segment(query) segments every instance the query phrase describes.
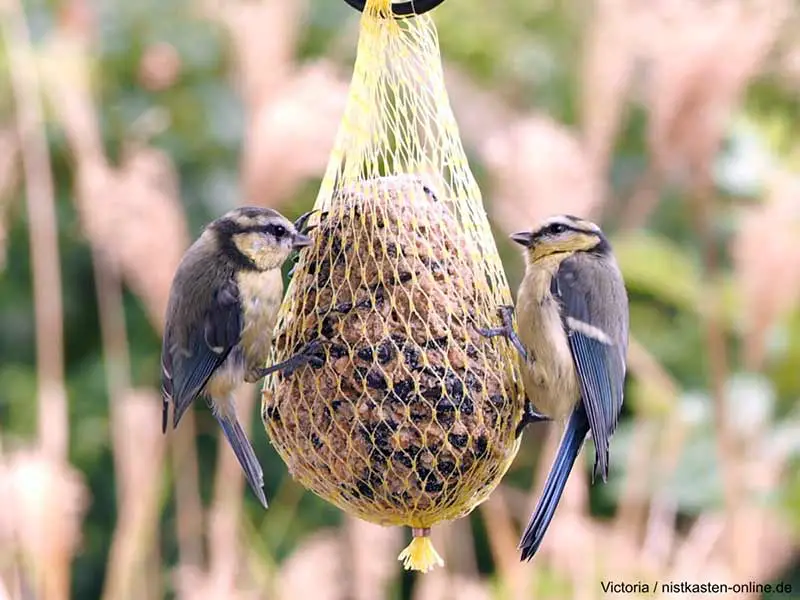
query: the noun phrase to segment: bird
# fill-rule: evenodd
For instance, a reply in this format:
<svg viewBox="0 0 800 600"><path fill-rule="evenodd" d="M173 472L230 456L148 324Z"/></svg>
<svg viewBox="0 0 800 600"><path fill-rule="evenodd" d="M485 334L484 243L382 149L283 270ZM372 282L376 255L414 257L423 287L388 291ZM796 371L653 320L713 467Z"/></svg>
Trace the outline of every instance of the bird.
<svg viewBox="0 0 800 600"><path fill-rule="evenodd" d="M166 312L161 355L162 431L166 434L170 404L173 408L173 429L177 427L186 410L199 397L205 398L243 470L249 485L265 509L268 505L263 487L263 471L250 442L238 421L233 393L242 382L255 383L264 376L279 370L286 376L304 364L320 362L319 344L312 341L287 360L265 368L271 348L272 334L283 295L282 265L294 250L299 251L312 244L308 222L314 210L304 214L293 223L273 209L256 207L241 207L230 211L208 224L184 255L173 278Z"/></svg>
<svg viewBox="0 0 800 600"><path fill-rule="evenodd" d="M578 455L589 432L594 441L595 453L592 482L598 477L607 482L611 438L615 432L623 402L629 327L629 306L625 283L608 239L595 223L572 215L555 215L544 220L532 230L511 234L511 239L524 248L525 272L517 293L516 308L504 305L498 309L502 323L500 327L478 330L487 337L504 335L516 349L521 359L523 384L528 397L536 400L528 408L523 422L551 420L567 424L538 504L520 540L521 560L530 560L540 547ZM514 311L517 319L518 333L513 328Z"/></svg>

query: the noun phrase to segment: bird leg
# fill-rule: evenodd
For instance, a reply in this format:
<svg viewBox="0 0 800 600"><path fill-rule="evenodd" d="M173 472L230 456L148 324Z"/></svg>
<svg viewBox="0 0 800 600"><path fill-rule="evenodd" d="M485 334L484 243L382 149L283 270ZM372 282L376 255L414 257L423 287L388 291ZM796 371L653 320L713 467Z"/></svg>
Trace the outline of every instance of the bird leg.
<svg viewBox="0 0 800 600"><path fill-rule="evenodd" d="M309 364L313 367L318 368L324 365L325 361L324 354L322 350L322 343L318 340L313 340L307 344L291 357L281 362L265 368L259 369L258 374L260 379L275 372L280 371L283 377L290 377L299 367Z"/></svg>
<svg viewBox="0 0 800 600"><path fill-rule="evenodd" d="M488 337L504 336L510 341L525 362L528 363L528 354L525 348L513 327L513 307L506 305L498 307L498 313L502 320L502 326L488 329L476 328L479 334ZM526 396L523 415L520 422L517 426L515 436L518 437L526 426L532 423L550 421L551 419L537 410Z"/></svg>
<svg viewBox="0 0 800 600"><path fill-rule="evenodd" d="M528 359L527 352L513 327L513 306L503 305L498 308L498 313L502 320L502 326L494 328L485 329L476 327L476 331L484 337L491 337L502 336L507 338L512 344L526 363Z"/></svg>
<svg viewBox="0 0 800 600"><path fill-rule="evenodd" d="M540 422L547 422L552 420L551 418L537 411L532 402L526 397L525 402L523 415L515 430L515 437L519 437L522 433L525 427L529 424Z"/></svg>

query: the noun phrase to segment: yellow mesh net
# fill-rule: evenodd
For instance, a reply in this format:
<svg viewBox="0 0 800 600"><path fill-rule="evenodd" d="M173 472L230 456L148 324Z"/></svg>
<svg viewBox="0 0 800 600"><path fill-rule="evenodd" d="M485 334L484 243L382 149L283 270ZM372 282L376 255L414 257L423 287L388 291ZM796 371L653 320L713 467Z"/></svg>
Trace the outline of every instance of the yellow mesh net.
<svg viewBox="0 0 800 600"><path fill-rule="evenodd" d="M284 299L275 333L274 361L286 360L314 339L321 342L322 365L306 365L286 377L277 373L265 382L261 413L271 441L297 481L348 513L382 525L404 525L414 528L414 541L400 556L407 568L425 571L442 562L427 537L432 524L466 515L495 488L519 449L514 429L522 417L524 398L511 346L499 338L486 339L474 330L497 320L497 306L510 303L510 294L475 179L471 174L445 89L436 29L428 14L406 19L390 18L389 0L369 0L362 16L357 57L345 112L315 206L319 220L312 245L302 253Z"/></svg>

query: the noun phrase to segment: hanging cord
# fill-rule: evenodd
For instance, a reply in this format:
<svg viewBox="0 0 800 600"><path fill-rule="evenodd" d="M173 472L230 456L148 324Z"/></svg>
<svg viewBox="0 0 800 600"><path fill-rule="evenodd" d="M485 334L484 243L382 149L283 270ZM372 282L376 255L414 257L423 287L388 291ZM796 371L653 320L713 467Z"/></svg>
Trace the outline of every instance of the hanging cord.
<svg viewBox="0 0 800 600"><path fill-rule="evenodd" d="M444 2L444 0L411 0L406 2L392 3L392 12L395 18L400 18L421 15L435 8ZM363 12L366 4L366 0L345 0L346 3L360 12Z"/></svg>

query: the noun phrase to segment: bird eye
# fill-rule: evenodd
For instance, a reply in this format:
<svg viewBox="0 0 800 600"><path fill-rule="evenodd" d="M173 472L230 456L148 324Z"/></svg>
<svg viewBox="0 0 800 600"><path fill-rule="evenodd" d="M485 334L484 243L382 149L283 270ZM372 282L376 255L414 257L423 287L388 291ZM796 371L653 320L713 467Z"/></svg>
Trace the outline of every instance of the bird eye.
<svg viewBox="0 0 800 600"><path fill-rule="evenodd" d="M558 235L564 233L567 229L567 228L564 224L558 223L553 223L549 228L551 233L555 235Z"/></svg>
<svg viewBox="0 0 800 600"><path fill-rule="evenodd" d="M279 239L285 236L288 230L282 225L275 225L270 228L272 233L274 237Z"/></svg>

